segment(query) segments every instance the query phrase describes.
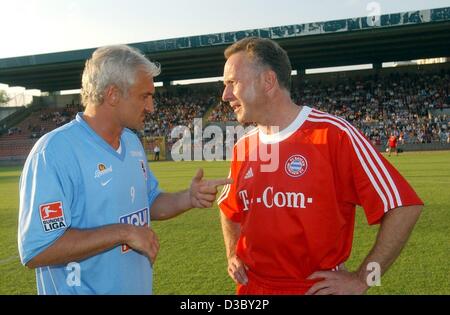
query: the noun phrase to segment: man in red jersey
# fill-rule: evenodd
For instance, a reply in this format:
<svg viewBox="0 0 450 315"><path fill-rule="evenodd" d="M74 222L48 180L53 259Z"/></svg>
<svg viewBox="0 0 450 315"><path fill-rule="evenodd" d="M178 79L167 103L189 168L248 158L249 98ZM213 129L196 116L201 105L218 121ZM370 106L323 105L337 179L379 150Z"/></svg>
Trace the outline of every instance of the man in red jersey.
<svg viewBox="0 0 450 315"><path fill-rule="evenodd" d="M394 151L396 155L397 156L398 156L397 143L397 138L395 134L393 133L391 133L389 138L388 141L388 149L389 156L391 156L391 152Z"/></svg>
<svg viewBox="0 0 450 315"><path fill-rule="evenodd" d="M224 85L223 100L229 102L240 123L256 123L257 127L239 140L234 147L229 176L234 182L226 186L218 200L228 262L228 273L237 284L237 294L363 294L373 282L368 281L384 273L399 255L420 215L423 203L403 177L379 154L361 133L345 120L305 106L301 107L293 103L290 96L291 65L286 52L274 41L257 38L246 38L227 48L225 52ZM343 265L350 255L352 245L356 204L363 207L369 224L380 224L378 236L373 248L355 272L346 271ZM268 159L262 158L262 152L270 152L271 167L267 168Z"/></svg>

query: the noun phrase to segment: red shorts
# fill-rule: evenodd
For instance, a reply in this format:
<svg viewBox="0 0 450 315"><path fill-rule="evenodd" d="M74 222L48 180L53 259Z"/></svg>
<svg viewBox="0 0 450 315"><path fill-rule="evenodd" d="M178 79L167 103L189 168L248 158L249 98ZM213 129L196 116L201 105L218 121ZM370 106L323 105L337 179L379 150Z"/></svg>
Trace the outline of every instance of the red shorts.
<svg viewBox="0 0 450 315"><path fill-rule="evenodd" d="M238 284L236 292L237 295L304 295L308 291L311 286L315 284L319 280L304 280L300 282L290 283L279 282L275 282L263 280L248 272L248 281L247 285Z"/></svg>

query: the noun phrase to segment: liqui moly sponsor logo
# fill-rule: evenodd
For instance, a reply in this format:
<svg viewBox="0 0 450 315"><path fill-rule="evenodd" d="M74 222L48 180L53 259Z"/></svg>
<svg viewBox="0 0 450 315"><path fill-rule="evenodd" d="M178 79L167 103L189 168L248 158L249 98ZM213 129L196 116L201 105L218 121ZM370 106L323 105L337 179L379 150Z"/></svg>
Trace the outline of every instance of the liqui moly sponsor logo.
<svg viewBox="0 0 450 315"><path fill-rule="evenodd" d="M119 218L119 222L123 224L130 224L136 226L148 226L149 224L149 213L148 208L145 208L140 210L123 216ZM123 244L121 248L123 254L130 250L130 247L125 244Z"/></svg>
<svg viewBox="0 0 450 315"><path fill-rule="evenodd" d="M273 187L267 187L261 195L257 197L249 198L247 190L243 190L239 192L239 197L242 201L244 206L244 211L249 210L251 205L255 204L261 204L265 207L270 209L275 207L276 208L292 208L305 209L308 204L313 204L313 198L307 197L301 192L291 192L275 191Z"/></svg>

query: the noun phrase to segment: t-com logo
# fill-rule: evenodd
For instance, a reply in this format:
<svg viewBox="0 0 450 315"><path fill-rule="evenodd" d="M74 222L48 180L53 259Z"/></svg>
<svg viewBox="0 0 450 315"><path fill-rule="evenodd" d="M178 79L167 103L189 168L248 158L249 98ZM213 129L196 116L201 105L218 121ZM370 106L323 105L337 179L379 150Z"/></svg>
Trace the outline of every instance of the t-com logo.
<svg viewBox="0 0 450 315"><path fill-rule="evenodd" d="M60 202L55 202L51 203L43 204L39 206L41 220L45 233L65 228L66 226L63 209L62 206L62 202L58 201Z"/></svg>
<svg viewBox="0 0 450 315"><path fill-rule="evenodd" d="M119 222L123 224L131 224L135 226L148 226L149 224L149 213L148 208L145 208L140 210L126 215L119 218ZM122 253L127 253L130 249L130 247L125 244L124 243L121 247Z"/></svg>
<svg viewBox="0 0 450 315"><path fill-rule="evenodd" d="M264 191L261 197L257 197L249 198L248 190L243 190L239 192L239 197L242 201L244 207L242 211L248 211L250 206L254 204L262 204L264 207L269 209L275 206L277 208L296 208L305 209L307 204L313 204L313 197L305 197L304 193L298 192L276 192L273 187L267 187Z"/></svg>

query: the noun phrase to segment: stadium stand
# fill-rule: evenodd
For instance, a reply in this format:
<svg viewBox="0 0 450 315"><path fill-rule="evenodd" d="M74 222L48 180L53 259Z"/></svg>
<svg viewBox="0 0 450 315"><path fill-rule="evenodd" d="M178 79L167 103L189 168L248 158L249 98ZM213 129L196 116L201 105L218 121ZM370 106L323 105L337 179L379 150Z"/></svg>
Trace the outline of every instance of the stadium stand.
<svg viewBox="0 0 450 315"><path fill-rule="evenodd" d="M352 76L348 73L327 74L304 76L294 81L293 97L297 104L310 106L318 109L344 118L363 131L366 136L377 146L385 143L391 132L401 137L401 143L427 143L438 142L447 143L449 130L450 116L444 113L440 114L443 109L450 108L450 69L442 69L436 72L402 72L398 71L387 74L375 74L371 72L362 76L357 74ZM221 102L212 112L207 119L212 122L222 122L235 120L232 110L226 103Z"/></svg>
<svg viewBox="0 0 450 315"><path fill-rule="evenodd" d="M449 117L445 114L439 115L438 110L450 107L450 96L449 92L450 80L450 72L448 69L430 73L424 72L393 72L387 75L379 74L373 74L362 77L352 77L338 76L331 81L325 82L321 80L307 79L300 80L299 85L296 90L298 105L309 105L324 111L343 117L352 123L377 145L384 144L391 133L401 136L404 143L429 143L447 140L449 127Z"/></svg>
<svg viewBox="0 0 450 315"><path fill-rule="evenodd" d="M75 105L66 104L65 107L59 108L44 108L34 112L17 125L9 128L7 132L0 136L0 160L26 157L34 144L42 135L72 120L77 112L82 110L82 108L79 104Z"/></svg>
<svg viewBox="0 0 450 315"><path fill-rule="evenodd" d="M293 67L301 75L294 77L292 94L299 105L307 105L345 118L361 129L368 138L381 149L390 133L395 133L401 138L400 143L418 145L411 149L449 149L450 111L449 105L450 63L430 66L399 67L390 70L382 68L382 63L388 61L446 57L450 56L450 7L439 8L381 15L377 24L367 16L330 21L291 25L152 41L131 44L139 49L151 59L161 63L163 71L158 78L164 86L157 89L155 113L148 115L144 130L137 133L145 139L159 137L148 142L160 141L161 137L168 138L173 127L179 125L192 126L193 118L203 118L203 123L217 124L222 127L228 124L236 124L231 108L219 99L223 88L215 84L191 87L171 86L172 81L220 76L224 68L223 50L230 44L247 36L256 36L275 39L288 51ZM44 108L29 115L27 109L22 109L2 120L0 131L0 160L26 156L34 143L41 135L71 120L75 112L82 109L75 105L58 107L66 101L51 102L60 97L59 91L79 88L81 74L86 59L93 53L94 48L65 52L0 59L0 82L13 86L19 86L49 92L49 97L44 97L37 103ZM304 75L305 69L354 65L371 63L375 70L309 75ZM447 146L437 145L428 146L423 144L442 144ZM170 149L171 141L165 148Z"/></svg>
<svg viewBox="0 0 450 315"><path fill-rule="evenodd" d="M401 144L434 143L450 143L450 90L450 67L432 67L432 72L425 67L418 69L413 67L408 69L386 69L382 71L361 71L295 76L293 82L293 99L300 105L307 105L332 114L345 118L362 131L375 145L384 146L391 132L398 136ZM216 84L206 84L202 87L181 87L173 86L157 92L155 96L155 112L147 115L143 131L137 132L140 137L165 137L168 151L177 139L171 139L170 134L175 126L188 126L192 131L194 118L202 118L209 123L235 123L235 116L230 106L220 99L223 86ZM26 156L37 139L44 134L70 121L78 111L82 111L82 106L78 104L72 105L68 104L62 107L45 108L33 113L0 137L0 159Z"/></svg>
<svg viewBox="0 0 450 315"><path fill-rule="evenodd" d="M217 95L211 94L210 93L204 94L190 89L186 92L182 93L170 92L156 93L155 98L155 112L147 115L144 130L144 136L168 136L173 128L179 125L192 127L193 118L201 118L208 109L208 108L217 104Z"/></svg>

